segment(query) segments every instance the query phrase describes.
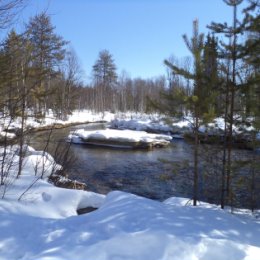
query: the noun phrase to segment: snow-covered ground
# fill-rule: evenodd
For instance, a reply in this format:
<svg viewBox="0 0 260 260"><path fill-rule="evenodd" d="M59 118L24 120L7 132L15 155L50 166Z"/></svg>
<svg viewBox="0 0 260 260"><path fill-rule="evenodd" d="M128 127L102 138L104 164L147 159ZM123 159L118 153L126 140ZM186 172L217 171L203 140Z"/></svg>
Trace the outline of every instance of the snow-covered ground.
<svg viewBox="0 0 260 260"><path fill-rule="evenodd" d="M136 118L116 118L112 120L110 124L112 128L121 129L128 129L141 131L156 132L162 132L166 133L168 132L172 133L183 134L188 132L192 132L193 117L185 117L180 120L174 119L176 120L170 120L173 122L166 121L159 117L160 116L156 117L152 117ZM206 125L201 125L199 129L200 132L203 133L207 132L209 134L223 135L225 125L224 118L215 118L212 122ZM239 125L239 127L233 125L233 131L234 135L243 133L244 132L250 132L254 130L253 126Z"/></svg>
<svg viewBox="0 0 260 260"><path fill-rule="evenodd" d="M170 198L164 202L155 201L124 192L114 191L105 196L91 192L58 188L47 182L47 177L52 171L61 167L55 163L52 157L46 153L27 147L22 174L18 179L14 179L18 165L17 146L7 148L7 153L13 160L10 171L9 180L13 180L8 188L4 198L0 200L0 260L83 260L87 259L100 260L121 260L125 259L134 260L239 260L258 260L260 255L260 220L253 217L247 212L240 211L239 215L231 214L214 205L202 203L197 207L191 206L187 198ZM99 209L88 214L77 216L77 209L91 206ZM35 183L22 197L20 201L16 200L34 181ZM43 178L39 179L42 174Z"/></svg>
<svg viewBox="0 0 260 260"><path fill-rule="evenodd" d="M33 117L28 117L25 123L27 129L51 126L54 124L63 125L92 122L97 122L104 121L110 123L110 128L120 129L124 129L160 133L166 133L177 134L177 137L182 137L186 133L192 132L192 128L193 118L188 116L187 116L182 119L165 119L162 115L156 114L124 113L118 113L116 114L108 112L102 113L97 113L87 110L83 110L79 111L75 111L70 115L69 115L67 120L57 120L51 111L47 115L46 117L40 120ZM15 134L10 132L10 131L21 128L21 119L19 118L12 121L7 118L0 118L0 137L5 136L9 139L15 138ZM224 118L217 118L207 125L203 125L198 129L202 133L206 132L209 134L223 135L224 131ZM251 126L241 124L238 126L233 125L233 131L234 135L245 133L249 133L255 129ZM260 141L260 132L257 137ZM8 128L8 132L4 131Z"/></svg>
<svg viewBox="0 0 260 260"><path fill-rule="evenodd" d="M112 128L121 129L127 129L140 131L144 131L163 132L168 132L172 131L172 127L166 124L162 121L159 121L148 118L135 119L127 118L129 119L115 118L117 119L112 120L110 124L110 125Z"/></svg>
<svg viewBox="0 0 260 260"><path fill-rule="evenodd" d="M80 111L75 111L70 115L69 115L67 120L59 120L55 117L51 111L47 114L45 118L39 120L34 117L28 117L25 122L25 129L32 129L44 127L51 126L55 124L64 125L86 123L98 122L102 121L109 122L115 118L115 114L109 112L101 113L95 113L91 111L87 110ZM16 137L14 133L9 133L9 131L15 130L21 128L21 118L17 118L13 120L9 119L11 118L0 117L0 135L5 136L9 139ZM4 131L7 130L8 132Z"/></svg>

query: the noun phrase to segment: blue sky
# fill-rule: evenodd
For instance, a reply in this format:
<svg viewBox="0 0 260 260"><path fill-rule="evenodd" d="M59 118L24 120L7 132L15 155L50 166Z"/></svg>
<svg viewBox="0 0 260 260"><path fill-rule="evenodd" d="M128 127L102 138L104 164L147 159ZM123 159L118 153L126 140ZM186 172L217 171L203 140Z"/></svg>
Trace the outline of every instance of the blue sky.
<svg viewBox="0 0 260 260"><path fill-rule="evenodd" d="M150 78L165 74L165 68L163 64L163 60L173 54L179 58L190 55L182 39L182 34L192 35L192 21L197 18L199 19L200 32L207 32L206 26L212 21L222 22L231 20L232 14L232 9L225 4L222 0L31 0L21 16L21 20L28 21L29 17L45 10L51 15L53 25L56 26L56 33L68 40L78 56L85 72L85 80L89 81L91 76L91 70L100 50L107 49L113 56L118 69L119 74L123 69L132 77Z"/></svg>

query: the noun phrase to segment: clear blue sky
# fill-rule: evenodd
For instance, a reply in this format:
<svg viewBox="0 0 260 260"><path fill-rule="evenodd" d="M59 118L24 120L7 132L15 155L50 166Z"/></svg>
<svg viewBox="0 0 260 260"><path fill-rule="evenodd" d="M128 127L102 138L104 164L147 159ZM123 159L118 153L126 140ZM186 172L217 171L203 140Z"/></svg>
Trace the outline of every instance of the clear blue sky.
<svg viewBox="0 0 260 260"><path fill-rule="evenodd" d="M231 21L232 13L232 9L225 4L222 0L30 0L28 5L21 16L22 21L27 22L29 17L45 10L51 15L53 25L56 26L56 33L68 40L76 52L80 60L86 75L86 80L90 80L92 67L98 56L99 51L103 49L108 49L113 56L119 73L123 70L127 71L131 77L136 77L149 78L165 74L165 68L163 64L163 60L173 54L178 57L190 55L182 39L182 34L192 35L192 21L197 18L199 19L200 32L207 32L206 26L212 21L220 22Z"/></svg>

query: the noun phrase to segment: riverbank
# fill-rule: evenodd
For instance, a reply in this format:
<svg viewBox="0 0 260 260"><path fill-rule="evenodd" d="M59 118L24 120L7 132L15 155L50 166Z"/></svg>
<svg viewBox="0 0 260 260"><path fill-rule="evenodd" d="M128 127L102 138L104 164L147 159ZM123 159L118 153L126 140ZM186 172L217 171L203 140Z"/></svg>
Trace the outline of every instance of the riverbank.
<svg viewBox="0 0 260 260"><path fill-rule="evenodd" d="M88 110L81 111L75 111L70 115L69 115L67 120L60 120L55 117L51 112L44 118L40 119L33 117L28 117L24 122L24 132L31 132L48 130L53 129L58 129L75 125L97 122L109 122L114 119L115 115L111 113L107 112L103 113L94 113ZM1 139L5 139L9 140L13 139L20 135L21 129L21 118L15 118L17 119L4 118L0 119L0 135Z"/></svg>
<svg viewBox="0 0 260 260"><path fill-rule="evenodd" d="M70 115L69 115L67 120L59 120L50 112L46 117L40 120L33 117L26 118L24 129L25 133L55 129L59 129L76 125L91 123L97 123L104 122L109 123L110 128L123 130L124 129L140 131L145 131L149 133L167 134L172 136L175 138L185 138L189 140L193 138L193 119L190 117L186 117L180 120L171 118L166 119L161 115L155 114L147 115L149 114L130 113L132 112L115 114L110 112L96 113L86 110L81 111L75 111ZM239 148L246 149L251 149L260 145L260 133L255 134L256 139L254 142L254 128L249 124L241 124L233 127L233 135L234 145ZM201 142L210 144L223 143L224 129L224 118L215 118L213 122L206 125L201 125L199 129ZM21 131L21 119L19 118L12 120L7 118L0 120L0 142L10 141L18 137Z"/></svg>
<svg viewBox="0 0 260 260"><path fill-rule="evenodd" d="M151 119L147 118L141 118L137 119L129 118L117 118L111 121L110 127L114 129L127 129L139 131L145 131L149 133L161 133L168 134L176 138L180 139L181 138L190 141L194 140L193 127L193 117L184 117L183 119L179 120L172 118L165 118L155 118ZM240 122L237 127L235 124L233 127L233 147L235 148L252 150L260 146L260 133L255 133L254 129L250 123L247 124ZM225 141L224 133L225 129L225 124L223 118L215 118L212 122L205 125L201 125L199 128L199 139L200 143L211 144L217 144L222 145ZM237 119L238 123L240 121Z"/></svg>
<svg viewBox="0 0 260 260"><path fill-rule="evenodd" d="M27 153L24 159L24 167L18 179L15 175L17 165L11 166L9 178L13 179L12 185L7 189L4 198L0 200L0 259L24 260L65 259L81 260L86 259L100 259L105 260L120 259L143 260L173 259L228 260L232 259L241 260L256 260L260 253L259 233L260 229L259 210L253 216L248 210L234 210L232 215L228 209L222 210L216 205L201 202L197 207L192 207L189 199L172 197L162 202L152 200L125 192L114 191L104 195L86 191L58 188L47 182L47 177L55 170L59 170L61 166L57 165L49 154L36 151L32 147L27 147ZM83 208L97 209L87 214L78 215L78 210ZM8 154L12 157L17 154L17 150L10 147Z"/></svg>

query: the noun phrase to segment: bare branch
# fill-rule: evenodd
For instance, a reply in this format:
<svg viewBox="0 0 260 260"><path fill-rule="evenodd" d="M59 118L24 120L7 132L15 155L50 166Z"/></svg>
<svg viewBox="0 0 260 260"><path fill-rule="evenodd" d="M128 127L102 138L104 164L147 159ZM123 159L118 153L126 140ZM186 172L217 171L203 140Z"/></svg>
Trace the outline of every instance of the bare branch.
<svg viewBox="0 0 260 260"><path fill-rule="evenodd" d="M12 23L14 19L21 10L25 5L25 2L28 0L0 0L0 29L6 29Z"/></svg>

